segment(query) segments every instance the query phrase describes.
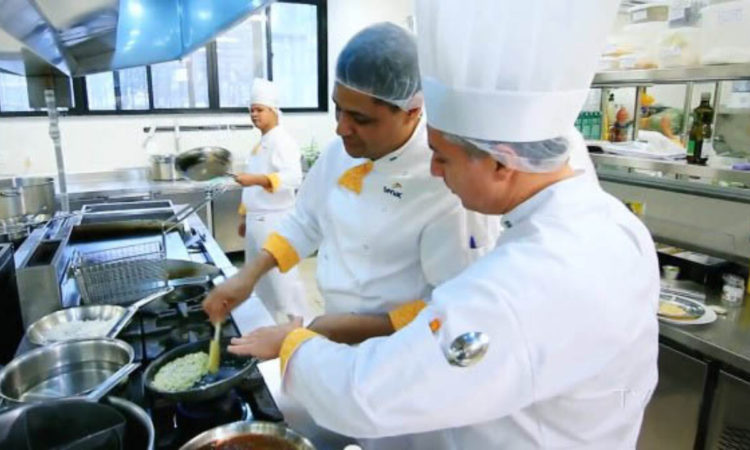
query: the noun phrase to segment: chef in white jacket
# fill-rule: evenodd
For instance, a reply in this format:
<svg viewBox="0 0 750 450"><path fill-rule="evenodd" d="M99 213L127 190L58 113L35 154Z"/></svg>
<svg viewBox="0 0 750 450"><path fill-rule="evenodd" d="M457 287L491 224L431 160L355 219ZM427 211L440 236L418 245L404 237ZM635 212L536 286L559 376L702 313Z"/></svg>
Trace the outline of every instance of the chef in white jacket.
<svg viewBox="0 0 750 450"><path fill-rule="evenodd" d="M428 298L434 286L454 276L466 267L479 247L491 245L490 241L479 242L467 232L467 211L441 181L430 174L431 153L427 141L415 37L405 29L389 23L380 23L366 28L352 37L338 57L333 98L336 108L338 138L325 149L307 175L298 195L294 211L274 228L275 232L265 241L261 254L234 277L211 292L203 305L213 321L219 320L248 296L257 280L270 268L278 267L283 273L291 270L300 260L317 250L317 282L325 303L325 313L344 315L344 334L330 335L340 341L353 342L392 331L391 326L368 328L368 317L355 318L349 314L382 314L410 303L410 309Z"/></svg>
<svg viewBox="0 0 750 450"><path fill-rule="evenodd" d="M236 181L244 187L240 212L244 217L244 224L240 228L240 233L245 235L245 261L253 260L261 250L263 244L281 220L295 207L295 190L300 186L302 179L301 162L299 146L279 122L281 115L278 92L273 82L263 79L255 79L252 86L249 109L253 124L261 131L261 139L248 155L247 165L244 173L237 174ZM283 273L275 268L256 284L256 293L266 308L277 323L287 323L290 315L311 318L312 313L306 298L303 285L296 268Z"/></svg>
<svg viewBox="0 0 750 450"><path fill-rule="evenodd" d="M470 210L503 215L505 230L494 249L455 278L434 289L431 302L391 336L370 339L355 347L333 342L298 324L277 327L255 340L238 340L233 352L270 357L280 353L284 391L304 405L319 425L349 436L384 439L375 442L384 449L391 436L408 434L411 443L396 448L427 449L634 449L644 412L657 380L658 327L656 317L660 277L653 242L646 228L616 199L569 166L570 142L566 137L585 99L600 50L619 1L471 0L460 2L418 0L416 14L422 75L433 158L432 169ZM473 351L459 352L472 334L480 344Z"/></svg>

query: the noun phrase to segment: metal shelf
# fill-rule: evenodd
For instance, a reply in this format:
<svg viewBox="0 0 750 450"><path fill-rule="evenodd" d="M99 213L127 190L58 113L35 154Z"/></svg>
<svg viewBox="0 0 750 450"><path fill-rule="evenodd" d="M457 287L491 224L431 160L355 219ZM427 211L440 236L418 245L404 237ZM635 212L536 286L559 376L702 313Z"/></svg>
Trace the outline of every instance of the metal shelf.
<svg viewBox="0 0 750 450"><path fill-rule="evenodd" d="M671 176L679 178L688 178L693 177L708 180L722 181L732 183L742 183L750 187L750 172L735 170L688 164L683 161L670 161L654 160L619 156L607 154L591 153L590 155L595 165L600 166L616 167L631 170L638 170L660 172L663 177L667 177ZM590 146L597 146L596 141L586 143Z"/></svg>
<svg viewBox="0 0 750 450"><path fill-rule="evenodd" d="M714 65L660 69L616 71L609 71L596 73L591 87L626 86L630 86L646 84L662 84L688 82L707 82L746 79L750 79L750 64L728 64L724 65Z"/></svg>

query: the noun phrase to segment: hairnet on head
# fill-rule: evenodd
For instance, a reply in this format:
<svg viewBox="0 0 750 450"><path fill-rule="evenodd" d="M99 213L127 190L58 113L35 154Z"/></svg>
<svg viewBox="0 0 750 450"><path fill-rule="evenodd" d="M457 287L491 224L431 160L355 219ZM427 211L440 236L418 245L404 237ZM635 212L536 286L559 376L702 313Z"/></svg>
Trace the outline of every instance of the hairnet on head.
<svg viewBox="0 0 750 450"><path fill-rule="evenodd" d="M276 113L278 118L281 119L281 111L279 105L279 95L275 84L271 81L260 78L254 78L252 86L250 99L248 103L248 108L251 108L253 104L259 104L271 108Z"/></svg>
<svg viewBox="0 0 750 450"><path fill-rule="evenodd" d="M412 33L394 24L385 22L373 25L362 30L350 39L338 57L336 68L336 82L346 87L363 93L406 110L421 107L423 102L422 98L416 39Z"/></svg>
<svg viewBox="0 0 750 450"><path fill-rule="evenodd" d="M539 173L556 171L564 166L569 158L569 149L568 140L564 136L540 141L526 142L497 142L468 139L472 144L488 153L501 164L519 171Z"/></svg>

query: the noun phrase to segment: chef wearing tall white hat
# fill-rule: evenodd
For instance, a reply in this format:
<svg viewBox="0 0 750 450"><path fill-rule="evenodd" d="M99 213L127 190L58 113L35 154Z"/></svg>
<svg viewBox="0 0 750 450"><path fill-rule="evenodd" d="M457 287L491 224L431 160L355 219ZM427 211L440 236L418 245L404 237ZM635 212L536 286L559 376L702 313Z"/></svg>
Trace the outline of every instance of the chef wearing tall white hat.
<svg viewBox="0 0 750 450"><path fill-rule="evenodd" d="M296 189L300 186L302 179L300 147L280 123L281 115L278 92L274 83L268 80L256 78L252 86L249 108L252 122L261 132L261 139L248 155L246 170L235 177L238 183L244 186L240 214L245 216L239 230L245 236L245 260L250 261L258 256L264 242L278 224L294 207ZM287 323L290 315L308 318L312 315L298 271L294 269L282 274L278 269L273 270L256 285L256 293L276 323Z"/></svg>
<svg viewBox="0 0 750 450"><path fill-rule="evenodd" d="M389 436L410 435L410 448L429 449L608 449L635 448L643 413L657 381L657 311L659 277L653 241L645 227L621 203L569 166L570 140L566 136L584 102L599 52L619 2L615 0L481 0L451 1L417 0L416 14L421 68L433 158L432 169L470 210L504 215L505 230L494 249L455 278L434 289L431 302L391 336L371 339L355 347L332 342L310 330L291 326L247 347L279 352L285 391L304 405L319 425L350 436L382 439L376 443L386 448Z"/></svg>

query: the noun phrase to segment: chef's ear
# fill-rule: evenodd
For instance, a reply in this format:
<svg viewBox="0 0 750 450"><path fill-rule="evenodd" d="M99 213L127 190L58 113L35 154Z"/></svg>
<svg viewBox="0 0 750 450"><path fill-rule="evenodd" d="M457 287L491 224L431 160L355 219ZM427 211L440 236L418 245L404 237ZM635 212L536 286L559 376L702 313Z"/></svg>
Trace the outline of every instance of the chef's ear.
<svg viewBox="0 0 750 450"><path fill-rule="evenodd" d="M493 159L494 167L493 178L497 181L507 181L515 170L512 169L500 162Z"/></svg>

